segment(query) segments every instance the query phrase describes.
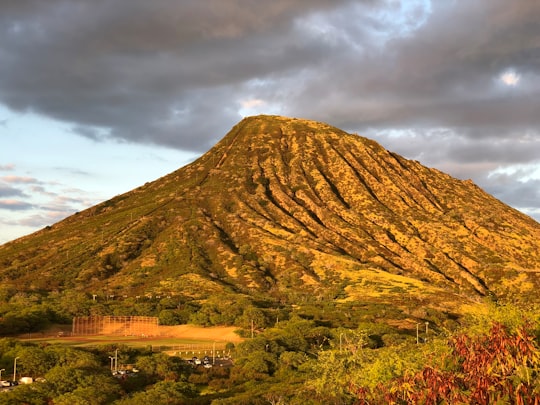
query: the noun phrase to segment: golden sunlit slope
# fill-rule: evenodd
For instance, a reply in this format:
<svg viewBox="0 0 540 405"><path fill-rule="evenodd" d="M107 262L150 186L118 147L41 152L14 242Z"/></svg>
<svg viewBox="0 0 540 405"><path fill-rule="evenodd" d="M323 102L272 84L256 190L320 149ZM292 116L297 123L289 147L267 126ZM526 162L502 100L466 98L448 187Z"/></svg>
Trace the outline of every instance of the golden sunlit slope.
<svg viewBox="0 0 540 405"><path fill-rule="evenodd" d="M540 284L540 224L487 194L470 181L461 181L385 150L373 141L318 122L272 116L259 116L243 119L215 147L193 163L151 183L72 216L48 228L0 247L0 279L24 289L49 290L69 288L91 291L106 289L116 294L157 293L185 294L197 298L220 291L267 294L292 301L298 291L326 298L378 300L388 302L410 299L446 303L487 295L526 300L538 300L535 292Z"/></svg>

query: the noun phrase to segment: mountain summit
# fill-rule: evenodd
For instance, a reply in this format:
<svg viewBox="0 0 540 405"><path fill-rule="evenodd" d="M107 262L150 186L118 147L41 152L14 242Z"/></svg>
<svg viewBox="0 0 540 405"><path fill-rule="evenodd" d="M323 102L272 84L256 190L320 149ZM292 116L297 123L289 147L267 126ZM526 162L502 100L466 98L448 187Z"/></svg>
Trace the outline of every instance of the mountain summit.
<svg viewBox="0 0 540 405"><path fill-rule="evenodd" d="M375 300L392 303L419 300L442 303L484 296L538 300L535 293L540 285L540 224L487 194L470 181L462 181L388 151L375 142L319 122L273 116L258 116L243 119L216 145L196 161L164 177L74 215L54 225L0 247L0 276L3 284L13 284L22 289L51 291L65 288L121 294L184 294L196 299L222 291L243 294L266 294L290 302L302 294L344 300Z"/></svg>

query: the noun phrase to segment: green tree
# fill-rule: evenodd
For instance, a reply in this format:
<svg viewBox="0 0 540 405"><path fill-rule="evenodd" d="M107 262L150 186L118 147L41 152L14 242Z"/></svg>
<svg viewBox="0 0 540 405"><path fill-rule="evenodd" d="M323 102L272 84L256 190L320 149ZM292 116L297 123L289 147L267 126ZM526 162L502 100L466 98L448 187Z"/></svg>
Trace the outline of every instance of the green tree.
<svg viewBox="0 0 540 405"><path fill-rule="evenodd" d="M21 374L32 377L39 377L44 375L50 368L54 366L54 362L44 349L36 346L27 346L29 347L24 347L18 352L17 357L19 357L18 364Z"/></svg>
<svg viewBox="0 0 540 405"><path fill-rule="evenodd" d="M72 290L67 290L58 295L50 294L47 300L48 306L52 308L57 314L58 318L62 319L66 322L71 322L71 319L76 316L88 316L90 313L90 308L94 302L92 300L88 294Z"/></svg>
<svg viewBox="0 0 540 405"><path fill-rule="evenodd" d="M245 329L249 330L253 327L255 329L262 329L267 326L267 322L263 311L251 305L244 309L242 314L237 320L235 324Z"/></svg>
<svg viewBox="0 0 540 405"><path fill-rule="evenodd" d="M104 379L95 379L94 383L100 385L89 385L89 383L82 387L79 387L72 391L59 396L54 399L54 405L99 405L108 404L119 397L118 385L110 382L104 385Z"/></svg>
<svg viewBox="0 0 540 405"><path fill-rule="evenodd" d="M0 393L0 395L2 405L47 405L50 403L50 399L41 389L41 383L35 383L31 385L22 385L12 390Z"/></svg>
<svg viewBox="0 0 540 405"><path fill-rule="evenodd" d="M60 345L52 345L46 347L44 350L56 366L64 366L74 368L78 368L99 369L101 366L100 358L90 352L83 350Z"/></svg>
<svg viewBox="0 0 540 405"><path fill-rule="evenodd" d="M92 402L86 402L89 404L100 404L107 403L119 397L119 387L118 382L110 373L108 369L84 368L77 368L66 366L56 366L45 374L46 384L42 384L50 399L55 399L63 397L58 403L63 403L67 404L70 399L75 401L76 398L85 399ZM84 398L91 392L93 392L90 397Z"/></svg>
<svg viewBox="0 0 540 405"><path fill-rule="evenodd" d="M292 370L296 370L303 364L309 360L309 359L305 353L302 353L287 351L284 352L279 355L279 363L284 367Z"/></svg>
<svg viewBox="0 0 540 405"><path fill-rule="evenodd" d="M189 404L193 402L192 400L198 395L194 386L186 382L160 381L145 391L135 393L128 397L115 402L115 405L149 404L178 405Z"/></svg>
<svg viewBox="0 0 540 405"><path fill-rule="evenodd" d="M165 309L160 311L159 316L159 324L162 325L176 325L181 324L183 320L181 316L177 311L169 309Z"/></svg>
<svg viewBox="0 0 540 405"><path fill-rule="evenodd" d="M185 379L184 373L186 365L179 358L170 356L164 353L156 353L151 355L139 356L136 361L136 368L139 369L142 375L149 377L150 380L165 380L176 381Z"/></svg>

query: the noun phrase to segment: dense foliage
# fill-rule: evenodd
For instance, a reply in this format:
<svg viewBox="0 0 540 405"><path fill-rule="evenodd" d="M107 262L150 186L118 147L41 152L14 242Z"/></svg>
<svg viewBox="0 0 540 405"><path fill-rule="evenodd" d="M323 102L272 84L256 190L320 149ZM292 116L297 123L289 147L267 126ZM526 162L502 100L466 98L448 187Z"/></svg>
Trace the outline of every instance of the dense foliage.
<svg viewBox="0 0 540 405"><path fill-rule="evenodd" d="M520 310L514 307L490 304L487 311L461 320L461 328L453 334L434 328L428 336L424 330L419 337L392 328L379 322L363 322L352 328L325 326L319 321L294 313L287 318L257 329L253 336L236 345L229 345L234 361L234 366L206 368L192 365L177 357L145 350L113 345L85 348L76 348L60 345L30 344L11 338L0 339L0 368L10 370L17 357L17 375L45 379L1 393L1 404L33 405L58 404L215 404L394 404L540 404L540 317L538 312ZM115 378L111 373L110 358L118 349L120 362L140 370L135 377Z"/></svg>
<svg viewBox="0 0 540 405"><path fill-rule="evenodd" d="M472 336L461 334L450 340L451 352L445 356L439 366L428 366L414 374L409 374L384 384L379 384L373 389L362 387L352 387L353 392L358 396L360 404L384 403L393 404L438 404L442 403L457 404L477 404L481 405L510 403L519 405L540 403L540 352L538 344L528 328L522 327L511 333L502 324L496 323L488 335Z"/></svg>
<svg viewBox="0 0 540 405"><path fill-rule="evenodd" d="M322 301L310 294L297 292L296 297L303 305L287 305L276 299L272 300L265 297L229 294L217 294L201 300L194 300L189 297L180 295L123 297L123 296L96 297L88 293L71 291L47 293L33 292L20 292L3 288L3 294L0 286L0 331L3 336L9 336L32 333L41 331L49 325L58 323L71 324L73 317L95 315L136 316L158 316L160 325L175 325L189 323L206 326L229 325L237 326L242 330L249 330L253 324L255 329L262 330L280 320L287 320L293 312L306 319L311 319L322 325L334 327L356 328L364 324L379 323L378 330L384 326L379 320L401 320L407 318L407 313L403 310L374 302L370 303L326 301ZM427 309L421 313L423 319L433 323L450 325L453 314ZM388 327L384 334L396 332Z"/></svg>

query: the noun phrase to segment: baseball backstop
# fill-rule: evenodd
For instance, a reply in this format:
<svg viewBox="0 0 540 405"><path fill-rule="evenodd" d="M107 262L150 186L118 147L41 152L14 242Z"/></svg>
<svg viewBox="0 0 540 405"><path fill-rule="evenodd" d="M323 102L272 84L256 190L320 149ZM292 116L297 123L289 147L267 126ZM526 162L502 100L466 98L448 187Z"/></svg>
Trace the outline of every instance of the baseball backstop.
<svg viewBox="0 0 540 405"><path fill-rule="evenodd" d="M101 335L124 336L156 336L159 334L158 327L158 317L134 316L88 316L86 317L73 317L72 330L72 335Z"/></svg>

